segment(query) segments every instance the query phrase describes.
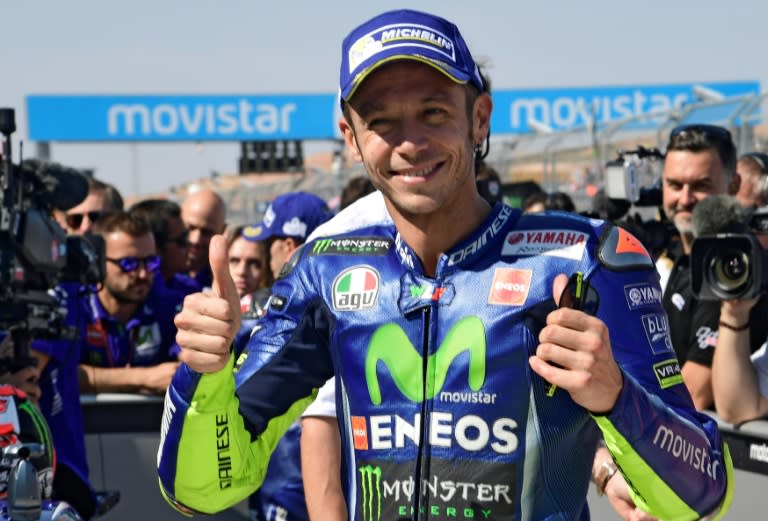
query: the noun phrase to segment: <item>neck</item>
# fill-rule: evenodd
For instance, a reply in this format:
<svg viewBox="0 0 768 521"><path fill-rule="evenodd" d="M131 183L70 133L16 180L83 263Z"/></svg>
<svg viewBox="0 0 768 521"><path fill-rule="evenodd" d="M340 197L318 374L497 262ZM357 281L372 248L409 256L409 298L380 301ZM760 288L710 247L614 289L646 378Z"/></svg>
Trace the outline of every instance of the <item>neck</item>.
<svg viewBox="0 0 768 521"><path fill-rule="evenodd" d="M131 316L137 311L140 304L136 303L121 302L112 295L106 288L102 288L98 293L99 300L103 308L113 317L118 321L123 324L127 323Z"/></svg>
<svg viewBox="0 0 768 521"><path fill-rule="evenodd" d="M682 248L685 255L690 255L691 251L691 246L694 238L692 234L688 233L681 233L680 236Z"/></svg>
<svg viewBox="0 0 768 521"><path fill-rule="evenodd" d="M473 197L465 204L426 215L406 215L392 209L390 200L386 203L395 225L402 238L410 246L421 261L426 274L430 276L435 276L438 261L441 255L470 234L486 219L491 210L489 205L482 197L475 193Z"/></svg>

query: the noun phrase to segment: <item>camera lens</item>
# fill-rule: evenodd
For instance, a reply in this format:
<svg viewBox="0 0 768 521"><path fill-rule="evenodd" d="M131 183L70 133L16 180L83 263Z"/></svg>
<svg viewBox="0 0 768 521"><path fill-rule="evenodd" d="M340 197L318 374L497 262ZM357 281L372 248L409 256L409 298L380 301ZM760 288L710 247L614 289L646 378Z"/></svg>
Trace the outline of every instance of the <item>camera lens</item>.
<svg viewBox="0 0 768 521"><path fill-rule="evenodd" d="M711 264L712 282L721 290L729 294L736 293L740 290L749 279L750 273L750 266L749 259L744 252L736 250L727 250L721 254L717 256L713 259Z"/></svg>

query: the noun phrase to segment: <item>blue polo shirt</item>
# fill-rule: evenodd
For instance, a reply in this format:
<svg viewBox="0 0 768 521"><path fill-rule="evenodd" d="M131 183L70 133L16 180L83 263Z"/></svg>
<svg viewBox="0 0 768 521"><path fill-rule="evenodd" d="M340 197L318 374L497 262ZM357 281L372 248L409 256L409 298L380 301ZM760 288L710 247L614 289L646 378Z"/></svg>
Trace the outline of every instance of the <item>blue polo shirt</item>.
<svg viewBox="0 0 768 521"><path fill-rule="evenodd" d="M180 309L183 297L180 293L162 290L153 291L126 324L122 324L104 309L96 294L92 293L81 299L76 307L81 319L79 324L82 342L81 363L102 367L149 366L175 359L178 347L175 342L176 328L173 322L174 316Z"/></svg>
<svg viewBox="0 0 768 521"><path fill-rule="evenodd" d="M49 424L57 453L58 460L71 468L84 482L89 483L78 378L78 364L83 363L104 367L147 366L174 359L178 348L175 342L176 329L172 320L181 301L165 292L150 296L125 325L121 324L103 308L94 289L89 290L77 284L64 284L56 288L62 305L67 307L67 315L63 324L68 328L67 338L32 341L32 349L48 355L50 359L41 376L40 385L42 394L40 408Z"/></svg>

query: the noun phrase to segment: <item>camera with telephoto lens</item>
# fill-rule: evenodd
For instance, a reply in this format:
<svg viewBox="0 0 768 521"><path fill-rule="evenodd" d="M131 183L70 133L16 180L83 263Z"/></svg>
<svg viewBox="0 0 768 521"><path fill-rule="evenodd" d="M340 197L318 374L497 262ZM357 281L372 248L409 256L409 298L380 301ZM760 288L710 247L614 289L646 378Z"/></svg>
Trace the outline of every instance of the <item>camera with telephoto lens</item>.
<svg viewBox="0 0 768 521"><path fill-rule="evenodd" d="M80 172L55 164L32 161L13 162L11 155L11 134L16 131L14 110L0 107L0 256L0 334L9 336L12 341L12 352L0 354L0 373L14 372L38 362L28 354L32 338L68 338L75 332L64 326L66 308L56 290L60 283L75 282L85 286L99 285L104 279L104 240L84 237L69 237L53 217L54 210L64 211L79 205L88 194L88 182ZM50 432L43 416L22 392L8 386L0 386L0 520L49 521L81 521L81 516L65 502L51 499L51 488L55 466L55 455Z"/></svg>
<svg viewBox="0 0 768 521"><path fill-rule="evenodd" d="M768 253L761 245L754 233L722 233L698 237L693 241L691 249L691 286L694 294L701 300L741 300L754 298L768 289ZM768 207L762 207L746 214L748 228L758 233L768 233Z"/></svg>
<svg viewBox="0 0 768 521"><path fill-rule="evenodd" d="M67 336L68 331L63 325L66 312L55 292L56 286L63 282L78 282L84 285L93 285L101 283L104 274L103 241L94 237L68 237L52 216L55 209L64 211L77 205L88 195L88 183L84 176L76 170L54 164L35 161L13 162L11 151L11 135L16 130L14 110L0 107L0 133L2 137L2 160L0 164L0 330L12 335L14 351L11 359L0 358L0 371L13 371L35 363L28 355L30 338L59 338Z"/></svg>

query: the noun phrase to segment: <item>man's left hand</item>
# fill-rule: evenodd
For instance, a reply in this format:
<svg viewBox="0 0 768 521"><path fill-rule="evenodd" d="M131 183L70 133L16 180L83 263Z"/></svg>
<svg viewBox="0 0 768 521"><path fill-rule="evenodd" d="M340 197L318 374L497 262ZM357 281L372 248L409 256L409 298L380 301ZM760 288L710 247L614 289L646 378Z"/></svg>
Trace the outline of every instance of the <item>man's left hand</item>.
<svg viewBox="0 0 768 521"><path fill-rule="evenodd" d="M529 362L533 371L550 383L569 392L574 401L595 414L604 414L612 410L623 385L623 376L613 357L608 329L603 321L584 312L567 308L560 308L551 312L547 317L547 323L538 336L540 343L534 356L530 357ZM569 277L560 273L553 282L553 297L557 303L567 283Z"/></svg>

